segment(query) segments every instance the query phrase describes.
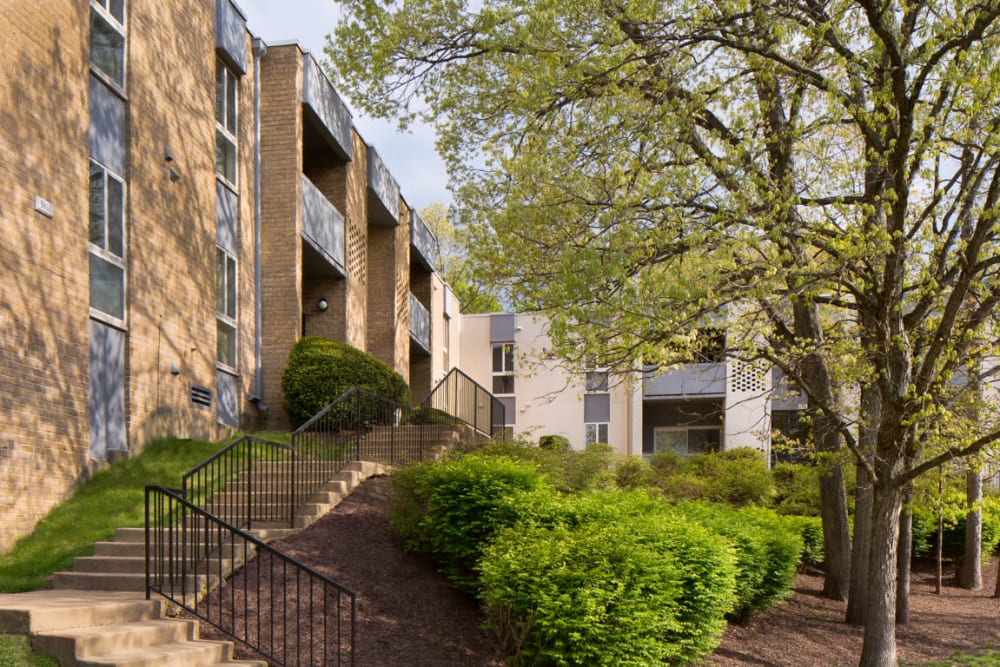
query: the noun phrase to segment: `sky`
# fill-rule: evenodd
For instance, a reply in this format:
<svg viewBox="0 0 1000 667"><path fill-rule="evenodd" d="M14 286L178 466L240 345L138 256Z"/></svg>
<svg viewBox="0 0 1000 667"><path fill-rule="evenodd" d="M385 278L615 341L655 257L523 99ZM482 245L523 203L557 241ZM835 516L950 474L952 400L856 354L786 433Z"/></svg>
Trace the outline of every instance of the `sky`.
<svg viewBox="0 0 1000 667"><path fill-rule="evenodd" d="M407 133L399 133L394 122L363 117L352 105L343 92L338 91L351 109L355 126L366 142L374 146L400 186L402 194L411 208L420 209L434 202L451 203L451 196L447 189L447 176L444 164L435 151L433 129L424 125L413 124ZM323 50L327 34L331 32L338 16L338 6L331 0L235 0L247 18L248 29L269 44L297 42L321 63L326 59Z"/></svg>

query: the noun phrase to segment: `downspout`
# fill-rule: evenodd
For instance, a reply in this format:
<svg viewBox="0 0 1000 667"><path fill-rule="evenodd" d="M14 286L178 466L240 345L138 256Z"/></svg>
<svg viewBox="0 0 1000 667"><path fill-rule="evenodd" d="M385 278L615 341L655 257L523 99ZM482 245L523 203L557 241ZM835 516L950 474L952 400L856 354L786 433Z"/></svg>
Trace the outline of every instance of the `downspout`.
<svg viewBox="0 0 1000 667"><path fill-rule="evenodd" d="M261 250L262 242L261 177L260 63L267 51L267 44L260 37L252 37L252 52L254 59L254 91L253 95L254 115L254 245L255 329L255 365L254 384L251 399L256 405L259 412L266 413L269 407L263 403L262 337L262 265Z"/></svg>

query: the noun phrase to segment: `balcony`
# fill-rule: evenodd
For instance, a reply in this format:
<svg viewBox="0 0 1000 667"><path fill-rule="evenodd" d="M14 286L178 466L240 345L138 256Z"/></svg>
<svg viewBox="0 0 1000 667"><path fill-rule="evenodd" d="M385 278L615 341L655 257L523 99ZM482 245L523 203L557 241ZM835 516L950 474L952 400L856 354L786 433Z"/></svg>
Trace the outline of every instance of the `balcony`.
<svg viewBox="0 0 1000 667"><path fill-rule="evenodd" d="M352 123L350 112L313 57L306 53L303 59L303 82L302 99L304 110L312 119L314 125L330 148L341 160L348 161L352 160L352 137L351 133Z"/></svg>
<svg viewBox="0 0 1000 667"><path fill-rule="evenodd" d="M429 271L433 272L438 261L437 248L437 238L416 211L412 211L411 217L410 241L412 250L411 255L418 263Z"/></svg>
<svg viewBox="0 0 1000 667"><path fill-rule="evenodd" d="M230 0L216 0L215 29L215 41L217 54L221 57L240 75L246 74L246 20L238 7Z"/></svg>
<svg viewBox="0 0 1000 667"><path fill-rule="evenodd" d="M427 354L431 354L430 341L430 315L428 309L411 292L410 297L410 309L409 326L411 341L415 342L422 351Z"/></svg>
<svg viewBox="0 0 1000 667"><path fill-rule="evenodd" d="M302 179L302 213L303 221L302 236L311 252L305 253L303 261L303 271L306 275L317 276L346 276L345 265L345 232L344 217L317 187L303 174Z"/></svg>
<svg viewBox="0 0 1000 667"><path fill-rule="evenodd" d="M726 363L693 363L684 365L658 373L656 367L649 367L645 370L643 382L643 399L705 397L723 397L726 392Z"/></svg>
<svg viewBox="0 0 1000 667"><path fill-rule="evenodd" d="M372 145L367 147L368 183L368 199L369 219L372 224L387 226L395 226L399 224L399 210L400 190L396 181Z"/></svg>

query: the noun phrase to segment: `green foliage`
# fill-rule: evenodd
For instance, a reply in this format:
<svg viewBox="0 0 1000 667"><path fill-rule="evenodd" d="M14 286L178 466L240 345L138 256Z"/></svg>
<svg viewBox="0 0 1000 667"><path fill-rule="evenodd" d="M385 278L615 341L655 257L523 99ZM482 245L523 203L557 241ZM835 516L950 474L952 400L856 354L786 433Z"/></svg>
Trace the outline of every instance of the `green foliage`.
<svg viewBox="0 0 1000 667"><path fill-rule="evenodd" d="M570 445L569 441L566 437L559 435L544 435L539 438L538 445L541 449L556 450L563 450L570 449Z"/></svg>
<svg viewBox="0 0 1000 667"><path fill-rule="evenodd" d="M312 417L349 389L356 387L361 387L390 400L409 406L410 402L409 388L402 376L387 365L372 356L341 342L317 337L302 337L292 348L282 376L282 388L285 399L285 409L294 426L300 425Z"/></svg>
<svg viewBox="0 0 1000 667"><path fill-rule="evenodd" d="M953 495L950 502L946 503L943 508L944 529L943 533L942 552L945 557L954 558L963 556L965 549L966 510L964 508L964 498ZM913 552L915 556L933 555L937 542L938 517L936 510L922 505L914 506L913 517ZM1000 498L989 496L983 498L981 507L982 517L981 544L981 555L986 560L994 553L1000 540Z"/></svg>
<svg viewBox="0 0 1000 667"><path fill-rule="evenodd" d="M145 486L153 484L176 489L183 474L224 447L229 442L213 443L201 441L161 440L150 443L140 455L96 473L93 478L76 489L72 496L55 507L36 526L33 532L16 543L13 549L0 557L0 592L19 592L43 588L52 573L72 567L74 557L92 555L95 542L110 539L117 527L142 527L145 522Z"/></svg>
<svg viewBox="0 0 1000 667"><path fill-rule="evenodd" d="M799 565L818 567L822 565L825 558L822 523L821 518L817 516L804 516L784 515L786 520L797 530L801 538L803 546Z"/></svg>
<svg viewBox="0 0 1000 667"><path fill-rule="evenodd" d="M29 637L25 635L0 635L0 667L58 667L59 663L54 657L31 652Z"/></svg>
<svg viewBox="0 0 1000 667"><path fill-rule="evenodd" d="M773 466L771 471L776 491L772 507L781 514L805 516L820 516L819 471L815 465L807 463L780 463Z"/></svg>
<svg viewBox="0 0 1000 667"><path fill-rule="evenodd" d="M552 523L524 522L504 529L484 552L482 563L483 593L491 627L505 639L513 656L512 664L613 665L687 664L703 656L716 646L724 625L723 616L733 603L734 563L724 540L698 525L671 514L666 507L643 492L599 492L563 498L562 519Z"/></svg>
<svg viewBox="0 0 1000 667"><path fill-rule="evenodd" d="M641 457L631 456L618 461L613 470L614 480L617 487L622 489L643 488L650 486L655 474L651 465Z"/></svg>
<svg viewBox="0 0 1000 667"><path fill-rule="evenodd" d="M794 523L769 510L757 508L734 509L726 505L703 503L685 503L678 506L678 512L728 539L736 551L736 603L730 615L736 622L745 623L753 612L767 609L786 595L794 583L794 577L803 549L802 537Z"/></svg>
<svg viewBox="0 0 1000 667"><path fill-rule="evenodd" d="M435 425L452 425L456 423L456 418L446 412L435 408L423 406L415 407L406 423L412 424Z"/></svg>
<svg viewBox="0 0 1000 667"><path fill-rule="evenodd" d="M511 440L491 443L481 450L483 456L501 455L534 465L558 491L572 492L605 487L613 484L613 471L617 456L609 445L598 443L589 445L582 451L571 449L548 449L534 446L529 442Z"/></svg>
<svg viewBox="0 0 1000 667"><path fill-rule="evenodd" d="M738 448L722 452L696 455L685 460L665 457L661 455L654 457L653 468L656 472L652 483L661 489L666 496L678 500L706 500L739 506L748 505L766 505L774 494L774 485L764 456L761 452L746 448Z"/></svg>
<svg viewBox="0 0 1000 667"><path fill-rule="evenodd" d="M440 463L425 463L400 470L394 477L392 524L405 541L408 548L430 554L456 585L474 593L478 586L476 566L483 548L502 527L514 524L519 518L521 509L512 500L518 493L532 491L542 487L543 479L533 466L504 457L470 455Z"/></svg>

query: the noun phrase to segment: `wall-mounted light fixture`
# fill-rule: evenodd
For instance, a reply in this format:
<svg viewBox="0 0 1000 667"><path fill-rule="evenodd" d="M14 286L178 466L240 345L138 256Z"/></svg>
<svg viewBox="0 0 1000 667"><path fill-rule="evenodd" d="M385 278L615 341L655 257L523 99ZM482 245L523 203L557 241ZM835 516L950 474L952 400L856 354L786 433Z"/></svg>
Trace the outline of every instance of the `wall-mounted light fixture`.
<svg viewBox="0 0 1000 667"><path fill-rule="evenodd" d="M317 308L319 312L326 312L328 308L328 301L324 298L320 298L317 303Z"/></svg>

